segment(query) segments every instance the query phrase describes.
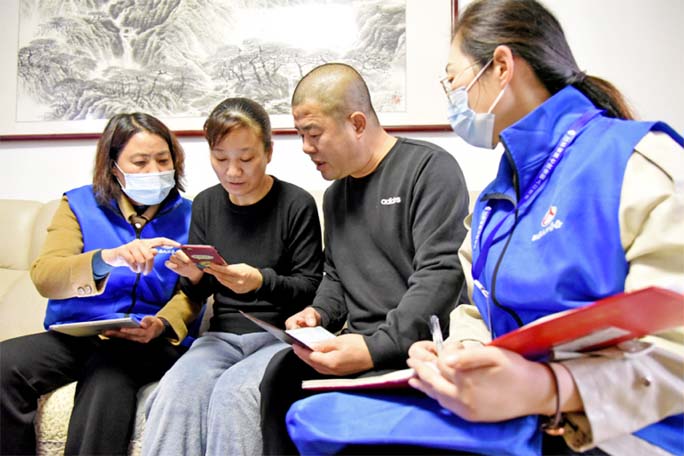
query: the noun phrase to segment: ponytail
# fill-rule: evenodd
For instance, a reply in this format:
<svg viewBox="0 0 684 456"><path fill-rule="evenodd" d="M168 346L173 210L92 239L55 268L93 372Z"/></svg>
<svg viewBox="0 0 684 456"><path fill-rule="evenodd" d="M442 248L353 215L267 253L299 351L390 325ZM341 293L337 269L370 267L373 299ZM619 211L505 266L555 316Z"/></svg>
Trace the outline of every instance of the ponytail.
<svg viewBox="0 0 684 456"><path fill-rule="evenodd" d="M599 108L605 110L607 116L626 119L633 119L633 113L620 92L610 83L602 79L587 75L580 70L567 42L562 27L555 17L536 0L475 0L462 13L453 31L453 35L460 38L462 51L481 65L489 61L496 47L500 45L508 46L514 54L524 59L531 67L540 81L552 95L570 85L578 89Z"/></svg>
<svg viewBox="0 0 684 456"><path fill-rule="evenodd" d="M605 110L608 117L611 117L630 120L635 118L633 111L628 104L621 93L614 85L607 81L598 77L585 75L581 80L574 81L570 81L569 84L576 88L592 101L597 107Z"/></svg>

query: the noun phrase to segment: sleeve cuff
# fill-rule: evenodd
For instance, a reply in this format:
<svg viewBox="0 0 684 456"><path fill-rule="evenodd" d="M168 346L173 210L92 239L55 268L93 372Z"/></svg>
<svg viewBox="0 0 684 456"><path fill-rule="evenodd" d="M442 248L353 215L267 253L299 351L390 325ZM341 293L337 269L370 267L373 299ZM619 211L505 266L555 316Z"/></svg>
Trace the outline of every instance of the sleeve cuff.
<svg viewBox="0 0 684 456"><path fill-rule="evenodd" d="M329 314L324 308L314 305L310 306L315 309L319 314L321 318L321 320L320 325L326 328L330 325L331 318Z"/></svg>
<svg viewBox="0 0 684 456"><path fill-rule="evenodd" d="M273 291L276 276L276 272L270 268L258 269L262 276L262 283L260 287L256 291L258 297L263 298L268 297Z"/></svg>
<svg viewBox="0 0 684 456"><path fill-rule="evenodd" d="M108 275L111 271L114 268L102 260L102 250L97 250L92 258L92 263L93 277L96 281L101 279Z"/></svg>
<svg viewBox="0 0 684 456"><path fill-rule="evenodd" d="M164 330L162 334L162 337L172 340L176 340L178 339L177 335L172 326L170 322L164 318L160 317L159 317L162 322L164 326Z"/></svg>
<svg viewBox="0 0 684 456"><path fill-rule="evenodd" d="M377 331L369 336L363 336L370 353L373 363L375 369L396 368L405 364L408 354L398 352L397 346L388 334L383 331Z"/></svg>
<svg viewBox="0 0 684 456"><path fill-rule="evenodd" d="M580 447L594 445L639 430L664 418L682 412L684 404L681 394L682 387L681 372L681 357L656 348L648 353L618 355L619 350L612 350L610 357L604 355L567 360L562 363L571 374L584 405L584 413L591 432L586 432L584 445L576 445ZM611 384L611 388L604 387ZM648 408L642 405L649 404Z"/></svg>
<svg viewBox="0 0 684 456"><path fill-rule="evenodd" d="M198 302L204 302L211 293L207 294L207 290L211 290L213 288L211 282L211 276L208 274L203 274L200 280L197 284L193 284L188 278L182 276L179 278L180 288L187 297L193 301Z"/></svg>

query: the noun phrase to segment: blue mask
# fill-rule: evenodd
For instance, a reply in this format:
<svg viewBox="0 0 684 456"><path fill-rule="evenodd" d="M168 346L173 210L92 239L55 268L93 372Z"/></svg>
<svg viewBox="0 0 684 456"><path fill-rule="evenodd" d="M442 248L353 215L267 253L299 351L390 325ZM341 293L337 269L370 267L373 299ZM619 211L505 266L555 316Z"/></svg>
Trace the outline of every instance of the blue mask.
<svg viewBox="0 0 684 456"><path fill-rule="evenodd" d="M491 63L491 59L467 86L453 90L448 93L449 102L448 113L448 119L454 132L467 142L473 146L492 149L494 148L493 139L494 123L495 117L492 111L504 93L505 87L500 93L494 101L487 113L478 113L470 108L468 98L468 93L472 87Z"/></svg>
<svg viewBox="0 0 684 456"><path fill-rule="evenodd" d="M145 205L153 205L160 204L168 195L175 186L175 170L151 173L125 173L115 162L115 166L121 171L124 176L126 184L125 186L119 181L123 192L132 200L137 203Z"/></svg>

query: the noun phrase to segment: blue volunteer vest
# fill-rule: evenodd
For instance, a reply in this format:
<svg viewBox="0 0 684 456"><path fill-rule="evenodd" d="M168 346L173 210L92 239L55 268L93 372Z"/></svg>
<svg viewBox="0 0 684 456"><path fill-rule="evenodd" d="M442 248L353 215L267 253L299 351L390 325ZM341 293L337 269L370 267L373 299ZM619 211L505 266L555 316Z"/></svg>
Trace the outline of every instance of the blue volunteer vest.
<svg viewBox="0 0 684 456"><path fill-rule="evenodd" d="M521 195L529 187L557 144L576 120L586 112L595 108L587 98L573 87L567 87L556 94L522 120L502 132L501 138L506 150L495 179L481 194L474 207L472 226L475 233L472 238L473 264L477 262L480 255L487 255L473 292L473 300L495 337L549 314L586 305L600 299L623 291L628 267L620 237L619 214L620 198L626 165L636 145L650 130L665 131L681 145L684 140L664 123L627 121L598 116L589 121L570 146L546 182L529 202L518 208L517 216L509 216L496 233L490 246L482 243L508 213L515 210L518 202L512 178L517 171ZM644 429L660 427L662 431L673 430L664 420ZM483 217L487 205L489 214Z"/></svg>
<svg viewBox="0 0 684 456"><path fill-rule="evenodd" d="M105 291L98 296L76 297L65 299L49 299L44 324L46 328L55 323L67 323L120 317L128 313L141 320L145 315L153 315L170 300L174 294L179 275L164 266L164 262L169 258L170 253L156 255L154 269L147 275L134 273L124 266L112 269ZM68 202L79 223L83 237L83 252L116 247L136 239L135 229L119 212L96 202L91 184L66 192ZM143 227L139 238L166 237L186 244L190 224L191 202L177 194L164 203L155 217Z"/></svg>

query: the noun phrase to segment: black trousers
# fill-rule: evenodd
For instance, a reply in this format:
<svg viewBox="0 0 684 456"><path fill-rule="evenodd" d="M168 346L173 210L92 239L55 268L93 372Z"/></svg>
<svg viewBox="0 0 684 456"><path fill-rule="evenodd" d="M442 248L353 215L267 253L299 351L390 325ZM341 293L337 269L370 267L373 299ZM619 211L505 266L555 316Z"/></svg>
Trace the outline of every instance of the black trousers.
<svg viewBox="0 0 684 456"><path fill-rule="evenodd" d="M185 351L184 347L173 346L164 339L157 339L145 344L118 339L103 340L98 337L74 337L52 332L48 332L11 339L0 343L0 455L36 454L36 442L34 422L39 397L73 381L77 381L74 405L69 423L65 454L114 455L127 454L135 416L137 390L144 385L159 379Z"/></svg>
<svg viewBox="0 0 684 456"><path fill-rule="evenodd" d="M303 379L315 379L324 377L301 360L290 348L286 348L273 356L266 369L260 385L261 401L261 423L264 455L297 455L298 451L287 433L285 417L291 405L298 400L307 396L306 392L300 388Z"/></svg>
<svg viewBox="0 0 684 456"><path fill-rule="evenodd" d="M261 423L263 443L263 451L265 455L296 455L298 452L287 431L285 418L290 407L294 402L314 394L302 390L301 385L302 380L329 378L333 376L320 374L300 359L289 347L274 355L266 369L260 385L261 401ZM365 372L357 376L366 376L387 373L388 369Z"/></svg>

